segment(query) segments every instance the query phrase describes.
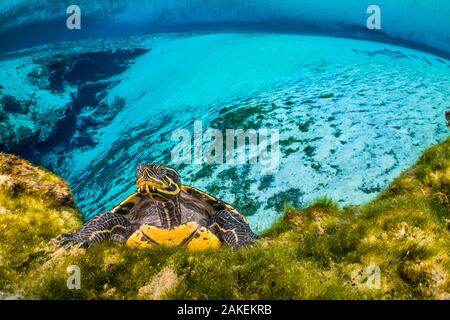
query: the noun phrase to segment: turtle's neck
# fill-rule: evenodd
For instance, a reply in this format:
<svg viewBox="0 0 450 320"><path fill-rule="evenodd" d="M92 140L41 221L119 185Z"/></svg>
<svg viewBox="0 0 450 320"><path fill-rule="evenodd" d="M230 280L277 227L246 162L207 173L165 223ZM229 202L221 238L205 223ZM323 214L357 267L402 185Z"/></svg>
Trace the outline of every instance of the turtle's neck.
<svg viewBox="0 0 450 320"><path fill-rule="evenodd" d="M163 198L156 195L154 195L151 197L154 202L156 206L158 214L160 218L161 224L163 228L170 229L177 227L181 224L181 215L180 198L180 194L168 199Z"/></svg>

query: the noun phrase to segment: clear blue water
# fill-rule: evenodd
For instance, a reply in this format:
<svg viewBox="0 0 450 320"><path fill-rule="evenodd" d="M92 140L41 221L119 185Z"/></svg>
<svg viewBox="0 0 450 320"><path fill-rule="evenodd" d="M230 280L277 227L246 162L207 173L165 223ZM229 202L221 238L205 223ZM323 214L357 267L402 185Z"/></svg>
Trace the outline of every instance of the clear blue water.
<svg viewBox="0 0 450 320"><path fill-rule="evenodd" d="M372 199L405 169L414 163L423 150L449 136L442 114L450 107L450 76L448 20L444 19L450 5L432 1L420 5L421 15L406 1L380 1L383 12L383 32L374 37L356 26L365 26L365 1L342 1L340 8L328 1L255 1L237 2L233 10L214 1L205 6L193 1L151 1L139 8L124 0L116 11L109 1L97 1L109 16L101 26L89 21L88 25L96 28L79 34L81 38L96 35L102 39L73 42L62 45L46 45L19 53L5 55L0 59L2 94L26 100L33 91L38 118L58 114L73 104L73 99L87 80L67 79L58 90L45 87L45 80L31 81L29 74L42 69L43 61L106 50L147 48L121 70L90 81L99 87L97 97L78 102L76 110L64 124L68 129L62 130L23 114L9 113L8 124L20 130L38 131L43 143L20 150L24 156L56 171L70 182L78 204L88 218L111 208L134 191L135 168L139 162L165 162L177 166L185 182L208 191L233 204L248 217L252 228L258 231L268 227L279 217L286 202L303 207L321 195L331 197L343 205L364 203ZM169 138L175 129L184 128L192 132L194 120L201 120L205 127L248 128L274 128L280 130L281 161L279 170L269 178L263 175L260 165L175 165L169 155L175 143ZM284 32L224 32L164 34L106 40L102 29L117 21L124 23L133 21L134 27L126 26L112 35L145 33L149 26L187 28L192 24L233 22L235 27L280 27ZM28 1L22 19L7 20L18 8L2 2L3 30L39 26L39 22L58 19L58 10L46 11L34 1ZM328 33L334 36L285 34L288 28L295 31L307 22L309 30ZM395 44L342 38L348 35L358 38L380 37ZM81 1L89 18L95 16L93 7ZM72 37L63 32L51 39L68 40ZM29 40L23 39L13 45L22 46ZM426 49L429 53L398 45ZM43 34L42 43L52 41ZM411 27L411 20L421 27Z"/></svg>

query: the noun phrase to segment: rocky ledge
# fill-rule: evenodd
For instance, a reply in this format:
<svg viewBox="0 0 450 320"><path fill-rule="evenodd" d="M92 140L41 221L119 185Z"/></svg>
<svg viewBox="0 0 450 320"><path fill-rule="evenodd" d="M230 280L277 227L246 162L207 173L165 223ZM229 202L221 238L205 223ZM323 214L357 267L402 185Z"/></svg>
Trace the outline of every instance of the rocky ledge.
<svg viewBox="0 0 450 320"><path fill-rule="evenodd" d="M284 217L263 234L260 243L250 248L234 251L225 248L198 253L170 249L137 250L110 243L98 244L86 250L75 247L61 248L52 239L60 233L73 231L81 226L81 215L74 205L69 187L62 179L12 155L0 154L0 298L67 299L314 299L450 299L450 261L448 251L450 244L450 139L424 152L415 166L405 172L374 200L364 206L339 208L332 200L325 198L319 199L303 210L286 205ZM68 289L71 266L80 267L80 289Z"/></svg>

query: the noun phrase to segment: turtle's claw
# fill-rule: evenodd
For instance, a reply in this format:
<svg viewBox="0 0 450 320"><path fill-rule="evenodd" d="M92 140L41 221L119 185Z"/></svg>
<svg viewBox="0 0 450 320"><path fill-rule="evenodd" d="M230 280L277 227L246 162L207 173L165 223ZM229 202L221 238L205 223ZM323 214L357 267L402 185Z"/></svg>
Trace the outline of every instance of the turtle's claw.
<svg viewBox="0 0 450 320"><path fill-rule="evenodd" d="M85 241L80 242L74 234L70 234L64 233L60 235L55 239L60 243L61 246L67 247L72 245L76 245L82 247L88 247L88 243Z"/></svg>
<svg viewBox="0 0 450 320"><path fill-rule="evenodd" d="M73 235L65 233L64 233L60 235L55 239L57 240L62 244L68 244L74 242Z"/></svg>

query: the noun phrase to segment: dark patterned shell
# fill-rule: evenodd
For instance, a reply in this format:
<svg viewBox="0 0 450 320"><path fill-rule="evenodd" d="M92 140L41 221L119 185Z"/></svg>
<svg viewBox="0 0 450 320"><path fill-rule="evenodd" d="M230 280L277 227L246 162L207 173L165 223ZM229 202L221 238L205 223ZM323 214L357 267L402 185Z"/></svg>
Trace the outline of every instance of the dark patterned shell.
<svg viewBox="0 0 450 320"><path fill-rule="evenodd" d="M183 185L182 188L180 200L183 220L187 219L189 215L193 212L199 213L203 216L208 220L217 212L222 210L226 210L230 212L236 214L240 214L237 210L230 205L207 193L190 186ZM195 219L189 220L185 220L187 221L198 220L194 218Z"/></svg>

